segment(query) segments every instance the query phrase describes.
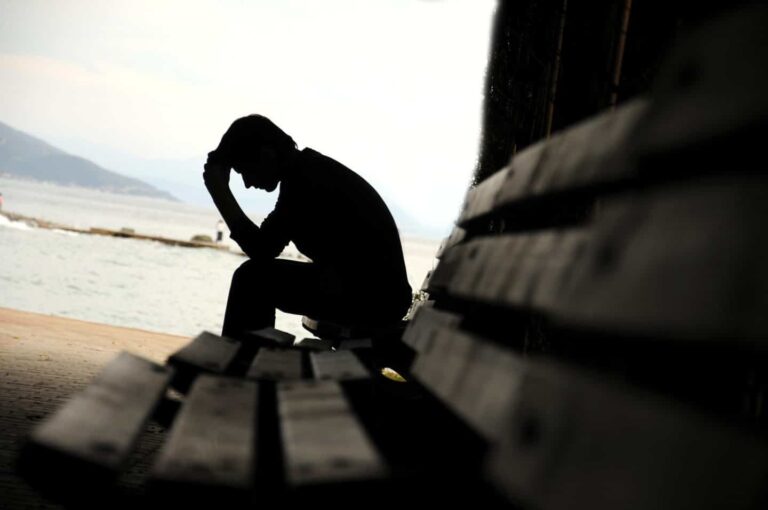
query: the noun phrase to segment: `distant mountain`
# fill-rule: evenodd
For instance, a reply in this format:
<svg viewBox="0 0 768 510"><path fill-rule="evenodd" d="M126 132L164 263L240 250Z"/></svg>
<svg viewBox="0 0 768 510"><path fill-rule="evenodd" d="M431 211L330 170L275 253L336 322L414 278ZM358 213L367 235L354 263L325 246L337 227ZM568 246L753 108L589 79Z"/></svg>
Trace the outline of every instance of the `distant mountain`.
<svg viewBox="0 0 768 510"><path fill-rule="evenodd" d="M66 185L74 185L125 194L162 198L177 201L175 197L140 180L122 175L108 170L84 158L67 153L37 138L12 128L0 121L0 174L4 173L20 177Z"/></svg>

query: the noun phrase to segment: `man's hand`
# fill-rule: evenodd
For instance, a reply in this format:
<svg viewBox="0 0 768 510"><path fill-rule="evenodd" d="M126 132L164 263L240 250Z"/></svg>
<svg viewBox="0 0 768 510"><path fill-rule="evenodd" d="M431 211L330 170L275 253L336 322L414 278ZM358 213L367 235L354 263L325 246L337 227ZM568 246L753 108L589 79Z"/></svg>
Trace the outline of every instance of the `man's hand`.
<svg viewBox="0 0 768 510"><path fill-rule="evenodd" d="M212 194L224 189L228 189L229 185L230 167L217 162L213 162L209 159L204 166L203 178L207 189Z"/></svg>

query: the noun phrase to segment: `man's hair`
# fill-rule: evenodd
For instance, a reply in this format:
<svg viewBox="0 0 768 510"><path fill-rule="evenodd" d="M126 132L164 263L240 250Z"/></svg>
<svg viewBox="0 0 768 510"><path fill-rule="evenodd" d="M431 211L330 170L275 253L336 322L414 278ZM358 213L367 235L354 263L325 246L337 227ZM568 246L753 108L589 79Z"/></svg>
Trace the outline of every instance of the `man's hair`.
<svg viewBox="0 0 768 510"><path fill-rule="evenodd" d="M253 114L235 120L224 134L216 150L209 154L209 159L213 159L233 167L241 161L250 153L257 151L262 147L269 147L274 149L279 155L283 155L297 148L296 144L292 138L270 120L262 115Z"/></svg>

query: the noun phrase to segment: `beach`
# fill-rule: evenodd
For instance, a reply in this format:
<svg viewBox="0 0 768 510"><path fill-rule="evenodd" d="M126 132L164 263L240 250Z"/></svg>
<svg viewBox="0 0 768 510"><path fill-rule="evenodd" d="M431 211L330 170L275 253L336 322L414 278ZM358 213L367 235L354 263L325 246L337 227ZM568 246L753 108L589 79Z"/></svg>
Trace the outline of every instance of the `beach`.
<svg viewBox="0 0 768 510"><path fill-rule="evenodd" d="M46 500L17 475L15 465L19 450L31 428L52 412L74 393L86 386L105 364L121 351L125 350L163 364L167 356L190 340L186 337L161 334L130 328L125 328L0 308L0 428L3 432L0 436L0 508L60 508ZM145 437L146 447L141 451L148 455L152 452L152 444L159 444L159 436L163 432L156 426L151 426ZM133 460L135 477L140 475L142 460L138 458ZM130 488L132 484L129 479L125 485Z"/></svg>

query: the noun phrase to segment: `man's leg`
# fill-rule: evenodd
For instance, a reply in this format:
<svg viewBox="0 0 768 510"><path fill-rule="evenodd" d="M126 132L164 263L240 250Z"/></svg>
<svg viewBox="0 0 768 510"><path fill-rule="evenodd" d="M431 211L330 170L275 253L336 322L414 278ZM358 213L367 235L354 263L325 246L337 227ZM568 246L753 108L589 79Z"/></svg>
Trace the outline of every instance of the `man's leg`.
<svg viewBox="0 0 768 510"><path fill-rule="evenodd" d="M349 316L356 300L348 295L334 276L313 264L275 259L266 261L249 260L242 264L234 273L229 293L222 334L225 336L236 337L245 332L274 326L276 307L288 313L313 316L315 318Z"/></svg>

